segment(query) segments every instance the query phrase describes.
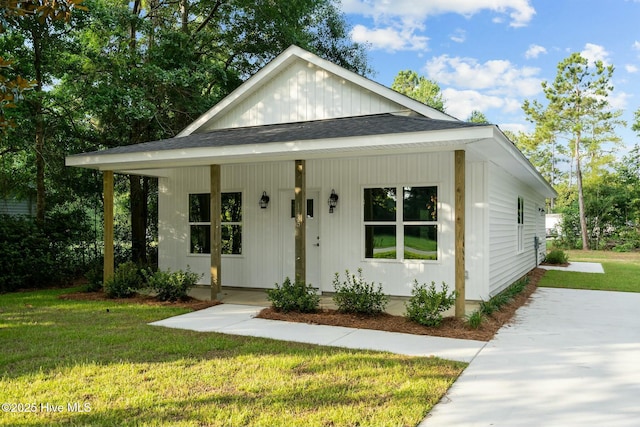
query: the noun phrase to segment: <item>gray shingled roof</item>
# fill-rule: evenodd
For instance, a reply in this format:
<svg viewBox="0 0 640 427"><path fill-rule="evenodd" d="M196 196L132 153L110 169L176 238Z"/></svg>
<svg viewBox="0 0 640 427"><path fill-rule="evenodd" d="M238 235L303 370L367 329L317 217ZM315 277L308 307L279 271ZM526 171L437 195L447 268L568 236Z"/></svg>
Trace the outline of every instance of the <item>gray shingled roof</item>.
<svg viewBox="0 0 640 427"><path fill-rule="evenodd" d="M180 137L112 148L111 149L82 154L98 155L134 153L180 149L232 146L326 139L391 134L407 133L456 129L478 126L484 126L475 123L429 119L424 117L411 117L385 113L373 115L279 124L222 129Z"/></svg>

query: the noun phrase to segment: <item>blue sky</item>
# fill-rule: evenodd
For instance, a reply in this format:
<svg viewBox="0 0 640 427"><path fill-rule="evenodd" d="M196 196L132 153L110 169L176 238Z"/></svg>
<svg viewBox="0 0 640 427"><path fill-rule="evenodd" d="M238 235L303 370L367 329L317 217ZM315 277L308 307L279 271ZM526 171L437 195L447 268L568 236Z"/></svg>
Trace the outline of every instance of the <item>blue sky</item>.
<svg viewBox="0 0 640 427"><path fill-rule="evenodd" d="M633 119L633 112L640 108L640 0L342 0L342 8L352 28L352 40L369 44L370 65L376 71L373 80L390 87L395 76L401 70L411 69L439 83L446 101L447 113L465 120L473 109L481 110L490 121L505 129L516 131L532 130L532 125L526 121L521 106L525 99L544 99L541 87L542 80L554 81L558 63L573 52L579 52L591 60L601 60L616 67L613 78L614 91L610 98L612 106L623 111L629 127L618 131L628 147L640 143L640 139L629 129Z"/></svg>

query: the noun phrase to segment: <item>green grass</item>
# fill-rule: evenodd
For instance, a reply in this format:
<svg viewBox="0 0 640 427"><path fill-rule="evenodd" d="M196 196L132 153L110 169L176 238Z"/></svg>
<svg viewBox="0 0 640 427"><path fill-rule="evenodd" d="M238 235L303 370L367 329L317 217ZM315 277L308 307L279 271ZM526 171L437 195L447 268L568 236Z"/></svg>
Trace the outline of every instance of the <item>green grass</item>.
<svg viewBox="0 0 640 427"><path fill-rule="evenodd" d="M433 240L407 235L404 236L405 244L404 259L412 259L437 260L437 242ZM391 235L378 235L375 240L375 248L395 248L396 244L396 237ZM387 259L396 259L396 250L389 250L391 251L379 252L374 253L374 258ZM412 250L427 252L433 252L425 254L413 251Z"/></svg>
<svg viewBox="0 0 640 427"><path fill-rule="evenodd" d="M597 262L602 263L605 274L583 273L559 271L547 271L538 285L545 287L615 291L632 292L640 292L640 253L621 253L606 251L579 251L565 251L569 256L569 262L575 261L586 262Z"/></svg>
<svg viewBox="0 0 640 427"><path fill-rule="evenodd" d="M358 351L211 333L202 333L149 326L148 322L183 313L184 309L109 302L59 300L56 296L67 291L50 290L0 295L0 403L19 404L36 412L18 413L0 412L0 425L13 426L60 425L178 426L221 425L307 426L374 425L416 425L448 389L466 365L433 358L415 358L376 352ZM46 412L46 403L63 407L61 412ZM71 412L67 406L77 404L88 412Z"/></svg>

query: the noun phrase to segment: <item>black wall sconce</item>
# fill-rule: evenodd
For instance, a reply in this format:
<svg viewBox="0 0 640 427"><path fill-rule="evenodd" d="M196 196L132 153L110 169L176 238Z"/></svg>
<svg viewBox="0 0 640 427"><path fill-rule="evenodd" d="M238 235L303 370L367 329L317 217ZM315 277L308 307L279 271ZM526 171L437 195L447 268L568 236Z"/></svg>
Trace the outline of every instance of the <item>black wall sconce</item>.
<svg viewBox="0 0 640 427"><path fill-rule="evenodd" d="M259 200L259 205L261 209L266 209L269 203L270 198L267 194L266 191L263 191L261 198Z"/></svg>
<svg viewBox="0 0 640 427"><path fill-rule="evenodd" d="M333 213L334 209L337 205L339 197L338 196L335 192L336 191L332 189L331 193L328 200L329 209L329 213Z"/></svg>

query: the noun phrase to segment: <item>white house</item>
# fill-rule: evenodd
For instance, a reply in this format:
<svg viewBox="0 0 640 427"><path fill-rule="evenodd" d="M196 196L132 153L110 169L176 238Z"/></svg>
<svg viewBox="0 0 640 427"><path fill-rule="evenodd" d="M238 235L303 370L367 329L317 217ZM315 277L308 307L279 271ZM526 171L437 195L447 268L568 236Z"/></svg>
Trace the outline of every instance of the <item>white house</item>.
<svg viewBox="0 0 640 427"><path fill-rule="evenodd" d="M159 267L191 270L205 274L205 284L268 289L286 277L298 277L326 292L331 292L334 273L362 269L365 279L382 283L386 294L410 296L413 281L453 285L469 300L488 299L531 270L543 259L545 232L544 201L557 193L495 125L481 125L460 121L296 47L292 46L174 138L67 157L67 165L105 170L105 199L111 199L113 171L159 177ZM109 233L112 208L107 202L105 211L107 238L106 275L113 270Z"/></svg>

